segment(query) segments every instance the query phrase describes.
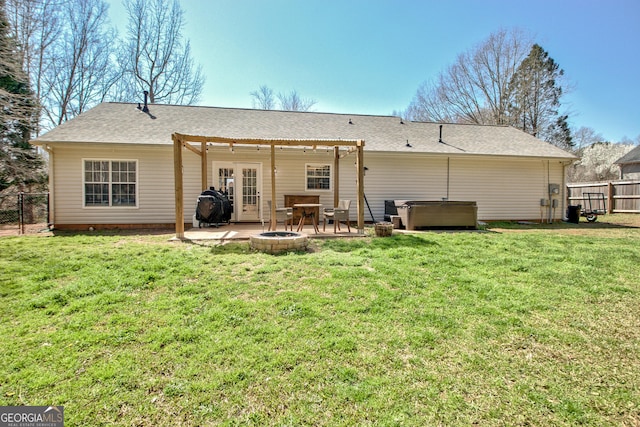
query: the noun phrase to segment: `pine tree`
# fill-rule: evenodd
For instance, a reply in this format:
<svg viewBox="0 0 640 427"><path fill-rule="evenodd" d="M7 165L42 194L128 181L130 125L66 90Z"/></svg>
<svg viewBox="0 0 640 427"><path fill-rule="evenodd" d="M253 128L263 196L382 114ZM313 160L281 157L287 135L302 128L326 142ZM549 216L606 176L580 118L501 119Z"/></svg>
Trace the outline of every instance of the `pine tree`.
<svg viewBox="0 0 640 427"><path fill-rule="evenodd" d="M43 186L45 182L45 176L43 172L43 161L35 149L29 143L36 119L36 102L30 89L28 77L22 68L21 56L15 41L11 36L9 24L6 18L5 0L0 0L0 191L30 191Z"/></svg>
<svg viewBox="0 0 640 427"><path fill-rule="evenodd" d="M511 81L512 102L509 109L509 114L513 125L534 136L564 148L569 148L573 145L567 123L567 116L559 115L560 101L563 91L560 81L564 72L541 46L534 44L529 54L519 65Z"/></svg>
<svg viewBox="0 0 640 427"><path fill-rule="evenodd" d="M548 129L546 141L566 150L573 150L575 145L573 138L572 132L568 123L568 115L562 115L557 118L556 122L550 125Z"/></svg>

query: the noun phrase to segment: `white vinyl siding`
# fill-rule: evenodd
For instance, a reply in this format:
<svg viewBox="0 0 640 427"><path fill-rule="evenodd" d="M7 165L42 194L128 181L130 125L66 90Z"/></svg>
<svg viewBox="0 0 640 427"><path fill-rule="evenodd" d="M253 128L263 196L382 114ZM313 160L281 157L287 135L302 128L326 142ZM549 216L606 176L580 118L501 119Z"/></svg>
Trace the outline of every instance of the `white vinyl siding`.
<svg viewBox="0 0 640 427"><path fill-rule="evenodd" d="M55 159L54 184L54 200L55 224L169 224L175 222L175 210L173 156L172 146L132 146L97 144L69 144L55 146L52 153ZM111 161L130 161L137 158L137 206L119 206L115 208L88 208L84 206L83 159L107 159ZM191 218L200 184L199 161L196 156L184 153L185 212L190 212L185 218Z"/></svg>
<svg viewBox="0 0 640 427"><path fill-rule="evenodd" d="M561 193L556 197L559 205L553 213L556 220L562 218L565 201L563 176L564 168L562 162L557 160L527 159L508 157L486 156L460 156L450 157L444 156L365 153L365 164L368 168L365 178L365 194L377 222L384 218L384 200L442 200L446 198L451 201L476 201L478 206L478 219L483 220L539 220L542 213L540 207L540 199L548 197L548 183L560 184ZM350 179L344 179L341 167L341 182L348 184ZM365 207L365 220L370 221L369 211ZM341 183L341 194L347 189ZM355 184L351 194L355 194Z"/></svg>
<svg viewBox="0 0 640 427"><path fill-rule="evenodd" d="M560 183L559 206L553 213L555 219L561 219L564 212L564 194L563 165L561 161L530 158L461 155L455 156L420 154L365 152L363 161L367 169L364 180L365 195L368 203L364 205L365 221L383 221L385 199L441 200L447 197L452 201L476 201L478 205L478 217L482 220L535 220L541 217L540 199L548 196L548 183ZM175 198L173 151L172 145L56 144L52 152L55 160L53 202L54 222L61 224L171 224L175 222ZM126 161L137 158L137 207L119 207L115 209L84 209L84 192L83 159L107 159L111 161ZM284 195L317 194L325 207L333 207L333 176L330 181L331 191L306 190L306 165L330 164L333 173L333 151L319 149L315 152L275 148L277 205L284 205ZM262 182L261 207L268 217L266 201L271 199L270 151L238 146L233 154L227 147L210 146L206 158L209 166L207 185L219 186L218 179L213 176L211 165L215 162L262 164ZM201 192L200 157L183 148L184 219L188 223L195 212L197 197ZM357 201L355 155L348 155L339 161L339 198L352 200L351 216L354 221L357 214Z"/></svg>

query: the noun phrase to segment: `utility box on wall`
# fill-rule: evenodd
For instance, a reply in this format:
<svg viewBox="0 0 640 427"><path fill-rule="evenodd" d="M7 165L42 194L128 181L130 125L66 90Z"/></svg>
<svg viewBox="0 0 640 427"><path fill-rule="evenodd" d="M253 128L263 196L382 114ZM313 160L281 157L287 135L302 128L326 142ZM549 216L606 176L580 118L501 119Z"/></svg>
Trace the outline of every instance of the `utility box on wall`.
<svg viewBox="0 0 640 427"><path fill-rule="evenodd" d="M560 187L559 184L549 184L549 194L554 195L559 195L560 191Z"/></svg>

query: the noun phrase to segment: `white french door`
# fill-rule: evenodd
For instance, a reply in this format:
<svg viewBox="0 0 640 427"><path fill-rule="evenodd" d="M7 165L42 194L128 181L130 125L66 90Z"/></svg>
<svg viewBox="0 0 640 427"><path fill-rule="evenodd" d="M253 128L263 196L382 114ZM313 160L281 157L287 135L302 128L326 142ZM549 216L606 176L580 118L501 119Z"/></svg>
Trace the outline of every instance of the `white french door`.
<svg viewBox="0 0 640 427"><path fill-rule="evenodd" d="M214 186L219 190L227 193L233 207L232 221L259 221L261 216L261 197L262 176L260 163L246 163L214 162L213 167Z"/></svg>

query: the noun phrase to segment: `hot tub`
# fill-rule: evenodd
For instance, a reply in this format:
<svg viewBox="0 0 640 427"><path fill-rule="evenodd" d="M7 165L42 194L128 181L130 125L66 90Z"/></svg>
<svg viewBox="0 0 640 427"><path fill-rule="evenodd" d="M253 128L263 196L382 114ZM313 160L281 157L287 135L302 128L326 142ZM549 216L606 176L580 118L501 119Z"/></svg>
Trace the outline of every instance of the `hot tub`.
<svg viewBox="0 0 640 427"><path fill-rule="evenodd" d="M422 228L470 228L475 229L477 226L477 206L476 202L462 201L407 201L397 207L398 214L407 230L414 230Z"/></svg>

